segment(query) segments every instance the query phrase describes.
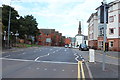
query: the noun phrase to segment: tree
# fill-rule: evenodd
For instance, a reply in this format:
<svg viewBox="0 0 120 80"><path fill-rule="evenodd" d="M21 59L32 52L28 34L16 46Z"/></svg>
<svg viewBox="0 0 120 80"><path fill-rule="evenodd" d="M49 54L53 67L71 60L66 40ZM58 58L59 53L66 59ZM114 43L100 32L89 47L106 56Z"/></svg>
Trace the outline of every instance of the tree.
<svg viewBox="0 0 120 80"><path fill-rule="evenodd" d="M2 22L5 27L4 26L4 30L6 30L7 32L9 18L9 12L11 7L11 16L10 21L11 19L10 23L11 27L10 25L10 31L14 32L15 33L19 26L17 17L19 17L19 15L17 11L12 7L7 5L1 5L3 6L2 9Z"/></svg>
<svg viewBox="0 0 120 80"><path fill-rule="evenodd" d="M19 20L20 27L19 28L20 37L23 38L25 38L25 35L29 36L28 37L32 36L36 36L38 31L37 24L38 26L38 24L35 18L31 15L27 15L23 17L21 16Z"/></svg>
<svg viewBox="0 0 120 80"><path fill-rule="evenodd" d="M38 24L35 18L31 15L28 15L24 17L25 21L25 25L28 29L27 28L28 32L27 35L29 36L32 35L30 36L35 36L36 31L38 30L37 26Z"/></svg>
<svg viewBox="0 0 120 80"><path fill-rule="evenodd" d="M5 30L6 32L8 28L9 14L11 8L11 16L10 21L11 19L10 24L10 31L14 33L15 34L17 30L19 34L19 36L18 37L22 39L26 39L27 38L31 39L31 35L32 37L37 35L38 31L38 30L37 26L38 24L35 18L31 15L27 15L23 17L21 15L20 17L18 13L13 7L6 5L1 5L3 6L2 9L2 22L4 26L3 27L4 30L3 31ZM19 17L19 19L16 18Z"/></svg>

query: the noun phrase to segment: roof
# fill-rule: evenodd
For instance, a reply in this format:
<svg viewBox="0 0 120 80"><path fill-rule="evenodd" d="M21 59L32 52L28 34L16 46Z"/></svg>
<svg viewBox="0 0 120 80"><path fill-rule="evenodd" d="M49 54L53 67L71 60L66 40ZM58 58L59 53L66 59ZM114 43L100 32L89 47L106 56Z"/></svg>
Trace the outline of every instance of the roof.
<svg viewBox="0 0 120 80"><path fill-rule="evenodd" d="M113 1L107 4L110 6L112 6L118 3L120 3L120 0L117 0ZM101 4L100 6L96 8L96 10L100 8Z"/></svg>
<svg viewBox="0 0 120 80"><path fill-rule="evenodd" d="M78 34L74 37L79 36L85 36L82 34Z"/></svg>
<svg viewBox="0 0 120 80"><path fill-rule="evenodd" d="M56 31L54 30L56 29L39 29L39 31L44 33L45 34L50 34Z"/></svg>
<svg viewBox="0 0 120 80"><path fill-rule="evenodd" d="M96 11L96 13L92 13L87 22L88 23L89 23L93 16L98 14L97 13Z"/></svg>

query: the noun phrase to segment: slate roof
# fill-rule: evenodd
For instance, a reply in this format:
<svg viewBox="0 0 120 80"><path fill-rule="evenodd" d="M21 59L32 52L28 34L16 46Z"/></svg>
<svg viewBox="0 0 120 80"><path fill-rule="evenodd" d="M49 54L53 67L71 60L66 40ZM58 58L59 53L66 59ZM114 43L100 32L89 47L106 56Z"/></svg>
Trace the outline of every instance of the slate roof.
<svg viewBox="0 0 120 80"><path fill-rule="evenodd" d="M54 33L55 31L55 29L39 29L40 32L42 32L47 35L48 34Z"/></svg>

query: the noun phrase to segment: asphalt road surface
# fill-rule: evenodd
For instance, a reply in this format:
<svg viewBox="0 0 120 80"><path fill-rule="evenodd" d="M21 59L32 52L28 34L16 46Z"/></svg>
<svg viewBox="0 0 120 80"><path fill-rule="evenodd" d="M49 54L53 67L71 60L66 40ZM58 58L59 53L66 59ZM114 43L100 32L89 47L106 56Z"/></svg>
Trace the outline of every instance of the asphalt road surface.
<svg viewBox="0 0 120 80"><path fill-rule="evenodd" d="M2 54L2 58L1 57L0 59L2 59L2 76L4 78L77 78L78 76L78 61L82 61L83 59L80 55L70 48L58 47L30 47L32 48L27 48L13 51L5 53Z"/></svg>

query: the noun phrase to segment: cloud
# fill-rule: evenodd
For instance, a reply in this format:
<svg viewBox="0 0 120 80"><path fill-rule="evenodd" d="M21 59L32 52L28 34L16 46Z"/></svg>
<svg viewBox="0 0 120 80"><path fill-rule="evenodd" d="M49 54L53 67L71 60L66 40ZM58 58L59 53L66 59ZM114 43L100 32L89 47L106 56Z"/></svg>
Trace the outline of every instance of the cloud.
<svg viewBox="0 0 120 80"><path fill-rule="evenodd" d="M44 28L48 27L50 28L54 28L59 31L63 33L65 35L73 36L77 34L78 30L77 32L78 26L78 21L82 21L82 29L85 35L89 34L87 32L87 25L88 27L87 21L91 14L95 12L96 12L96 8L102 4L100 3L104 0L14 0L14 1L12 0L12 6L17 10L19 14L24 16L25 15L29 15L27 14L31 15L32 14L37 20L39 29L40 28ZM4 0L4 3L9 4L10 2L10 0ZM114 1L112 0L106 0L109 2Z"/></svg>

